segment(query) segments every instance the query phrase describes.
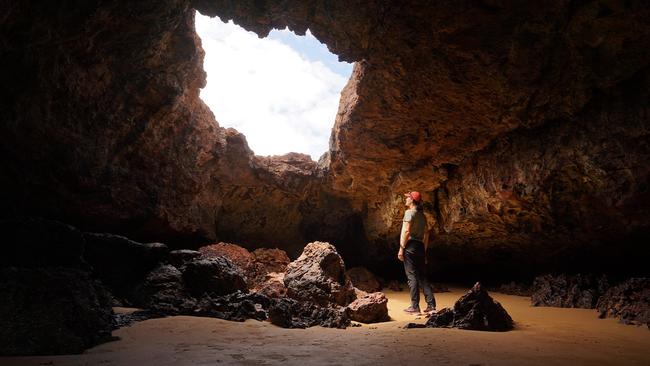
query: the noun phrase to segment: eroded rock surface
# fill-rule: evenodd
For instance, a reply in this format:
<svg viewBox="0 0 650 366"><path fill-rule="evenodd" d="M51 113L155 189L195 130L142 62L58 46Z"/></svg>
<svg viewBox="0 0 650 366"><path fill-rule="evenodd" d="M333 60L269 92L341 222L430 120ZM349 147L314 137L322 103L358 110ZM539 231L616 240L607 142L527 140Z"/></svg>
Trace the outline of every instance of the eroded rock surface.
<svg viewBox="0 0 650 366"><path fill-rule="evenodd" d="M372 323L389 321L388 311L387 306L388 300L384 294L380 292L375 292L368 294L364 294L360 296L350 304L348 306L346 310L351 320L363 323Z"/></svg>
<svg viewBox="0 0 650 366"><path fill-rule="evenodd" d="M433 314L426 323L426 327L451 327L465 329L488 331L504 331L512 329L514 323L511 317L503 307L489 296L488 292L478 283L464 295L454 304L453 308L444 308Z"/></svg>
<svg viewBox="0 0 650 366"><path fill-rule="evenodd" d="M337 307L323 307L308 301L300 301L284 297L286 298L275 299L269 309L268 315L271 323L284 328L305 328L318 325L330 328L345 328L350 325L350 320L346 313L345 308Z"/></svg>
<svg viewBox="0 0 650 366"><path fill-rule="evenodd" d="M335 247L328 243L322 242L314 242L306 245L301 255L287 266L284 278L288 296L297 300L313 302L321 306L337 305L345 306L355 299L354 288L345 274L345 264L337 252Z"/></svg>
<svg viewBox="0 0 650 366"><path fill-rule="evenodd" d="M639 325L646 324L650 330L650 278L632 278L616 286L612 287L599 298L596 308L598 309L601 318L608 317L618 317L620 321L626 324L637 324Z"/></svg>
<svg viewBox="0 0 650 366"><path fill-rule="evenodd" d="M534 306L544 306L593 309L596 305L600 296L604 294L608 289L610 285L605 275L600 277L592 275L553 275L550 274L541 276L535 278L531 290L531 304Z"/></svg>
<svg viewBox="0 0 650 366"><path fill-rule="evenodd" d="M183 279L188 290L195 296L200 297L206 294L225 295L239 291L248 292L248 288L243 271L229 260L224 257L219 256L208 258L197 258L186 264L183 274Z"/></svg>

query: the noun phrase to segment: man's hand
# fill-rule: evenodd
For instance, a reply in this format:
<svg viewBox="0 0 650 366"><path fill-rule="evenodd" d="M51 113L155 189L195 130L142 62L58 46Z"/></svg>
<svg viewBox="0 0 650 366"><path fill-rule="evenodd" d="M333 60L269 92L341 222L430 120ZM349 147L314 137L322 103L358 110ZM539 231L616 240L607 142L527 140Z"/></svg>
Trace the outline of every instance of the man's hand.
<svg viewBox="0 0 650 366"><path fill-rule="evenodd" d="M404 260L404 249L400 247L400 249L398 253L398 259L403 262Z"/></svg>

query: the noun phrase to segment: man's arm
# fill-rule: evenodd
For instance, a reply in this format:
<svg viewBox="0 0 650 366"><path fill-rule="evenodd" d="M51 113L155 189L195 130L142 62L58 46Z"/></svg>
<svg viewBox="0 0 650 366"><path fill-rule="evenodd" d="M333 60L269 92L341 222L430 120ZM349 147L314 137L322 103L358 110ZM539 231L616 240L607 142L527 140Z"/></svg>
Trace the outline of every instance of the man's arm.
<svg viewBox="0 0 650 366"><path fill-rule="evenodd" d="M411 222L407 221L404 221L403 224L404 225L404 229L401 237L400 238L400 248L398 254L398 259L401 261L405 260L404 259L404 250L407 242L410 235Z"/></svg>

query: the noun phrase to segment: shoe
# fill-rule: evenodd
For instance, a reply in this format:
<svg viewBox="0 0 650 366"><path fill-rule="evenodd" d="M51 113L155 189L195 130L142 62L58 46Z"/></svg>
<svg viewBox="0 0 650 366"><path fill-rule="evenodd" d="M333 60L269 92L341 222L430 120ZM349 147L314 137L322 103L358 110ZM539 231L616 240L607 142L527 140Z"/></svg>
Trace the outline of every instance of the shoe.
<svg viewBox="0 0 650 366"><path fill-rule="evenodd" d="M436 310L435 306L430 306L430 305L425 309L424 313L429 314L435 313L436 311Z"/></svg>
<svg viewBox="0 0 650 366"><path fill-rule="evenodd" d="M420 314L420 310L419 308L415 308L411 306L403 310L405 312L409 314Z"/></svg>

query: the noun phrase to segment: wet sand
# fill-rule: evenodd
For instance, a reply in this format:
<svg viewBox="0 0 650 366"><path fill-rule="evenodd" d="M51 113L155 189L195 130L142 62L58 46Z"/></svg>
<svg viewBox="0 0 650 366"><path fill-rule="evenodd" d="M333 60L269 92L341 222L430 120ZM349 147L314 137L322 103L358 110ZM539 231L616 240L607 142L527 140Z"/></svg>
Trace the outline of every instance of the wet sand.
<svg viewBox="0 0 650 366"><path fill-rule="evenodd" d="M243 323L231 322L217 319L182 316L147 320L112 332L121 340L96 346L80 355L0 358L1 365L251 365L445 365L650 365L650 332L647 328L620 324L614 319L598 319L595 310L530 307L530 298L490 293L505 307L517 324L515 330L501 333L470 331L454 329L401 329L407 322L424 322L425 318L417 319L400 311L408 305L408 292L388 292L389 312L394 321L339 330L316 327L308 329L283 329L264 322L249 320ZM436 294L439 308L450 306L464 293L466 289L454 289L449 293Z"/></svg>

